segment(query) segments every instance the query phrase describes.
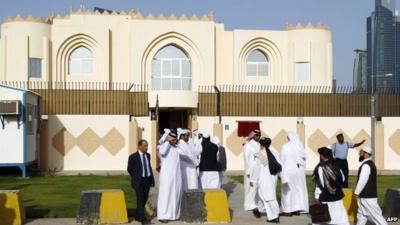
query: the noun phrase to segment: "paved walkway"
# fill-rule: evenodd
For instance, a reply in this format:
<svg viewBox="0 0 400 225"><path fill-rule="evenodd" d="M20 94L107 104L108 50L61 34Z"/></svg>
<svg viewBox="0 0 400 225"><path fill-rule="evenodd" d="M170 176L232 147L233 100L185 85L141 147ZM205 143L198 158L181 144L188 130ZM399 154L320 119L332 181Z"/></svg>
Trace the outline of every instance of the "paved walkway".
<svg viewBox="0 0 400 225"><path fill-rule="evenodd" d="M243 209L243 185L233 181L229 178L225 177L222 187L227 193L228 195L232 218L232 224L242 225L246 225L267 224L265 215L261 219L257 219L253 216L251 212L245 212ZM76 225L76 222L75 218L66 218L64 219L36 219L27 221L26 225ZM287 217L281 217L280 222L281 225L307 225L311 224L309 216L304 215L299 216ZM151 197L153 201L157 200L154 197L156 196L157 190L152 190ZM131 218L130 219L129 225L140 224ZM185 224L181 222L177 221L168 223L174 225L181 224ZM162 224L157 221L157 219L153 219L151 224ZM396 224L392 223L390 225L394 225Z"/></svg>

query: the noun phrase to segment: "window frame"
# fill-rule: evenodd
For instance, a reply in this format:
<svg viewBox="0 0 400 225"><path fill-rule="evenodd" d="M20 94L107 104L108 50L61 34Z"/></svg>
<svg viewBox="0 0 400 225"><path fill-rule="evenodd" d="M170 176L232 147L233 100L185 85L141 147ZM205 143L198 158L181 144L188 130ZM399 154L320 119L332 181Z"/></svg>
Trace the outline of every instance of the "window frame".
<svg viewBox="0 0 400 225"><path fill-rule="evenodd" d="M268 55L263 51L259 49L255 49L251 51L250 52L247 56L245 62L245 72L246 76L253 77L268 77L270 74L270 63ZM265 61L249 61L249 57L255 52L259 52L265 57ZM255 65L255 74L249 74L248 67L250 65ZM259 73L261 65L262 66L265 65L266 65L266 74L261 74Z"/></svg>
<svg viewBox="0 0 400 225"><path fill-rule="evenodd" d="M300 62L295 62L294 65L294 81L297 82L310 82L311 80L311 62L307 61L298 61ZM308 66L308 75L307 79L298 80L300 79L298 79L297 68L298 70L297 65L301 65L302 64L307 64Z"/></svg>
<svg viewBox="0 0 400 225"><path fill-rule="evenodd" d="M93 51L87 47L83 46L78 46L80 47L75 48L70 54L68 58L68 75L73 76L91 76L95 74L95 57ZM81 57L72 59L73 54L80 49L84 49L88 51L91 55L93 57ZM79 63L79 72L73 73L71 71L71 64L72 62L77 63ZM88 63L85 61L90 61L91 63L91 72L84 72L84 63Z"/></svg>
<svg viewBox="0 0 400 225"><path fill-rule="evenodd" d="M30 57L28 59L28 77L31 78L42 78L42 58ZM34 65L38 66L38 71L32 69ZM31 72L38 72L38 74L34 74ZM37 63L38 64L33 64L33 62Z"/></svg>

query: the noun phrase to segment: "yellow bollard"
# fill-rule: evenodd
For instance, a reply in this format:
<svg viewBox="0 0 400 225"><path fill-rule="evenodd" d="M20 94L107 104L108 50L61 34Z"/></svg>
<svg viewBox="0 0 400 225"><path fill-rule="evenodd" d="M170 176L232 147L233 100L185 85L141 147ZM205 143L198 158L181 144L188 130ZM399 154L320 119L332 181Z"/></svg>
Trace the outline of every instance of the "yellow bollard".
<svg viewBox="0 0 400 225"><path fill-rule="evenodd" d="M100 208L100 224L119 224L128 223L128 220L127 209L125 201L124 192L121 190L103 190L102 192Z"/></svg>
<svg viewBox="0 0 400 225"><path fill-rule="evenodd" d="M205 195L205 205L207 217L206 221L209 223L211 222L214 223L229 223L230 221L230 214L228 201L227 196L225 191L221 189L204 189Z"/></svg>
<svg viewBox="0 0 400 225"><path fill-rule="evenodd" d="M23 202L19 191L17 190L4 190L0 191L0 219L1 225L21 225L24 223L25 217L25 213L23 205Z"/></svg>
<svg viewBox="0 0 400 225"><path fill-rule="evenodd" d="M343 190L344 194L343 203L348 215L348 218L350 222L355 222L357 218L357 209L358 211L357 201L352 199L353 194L353 190L348 188L344 188Z"/></svg>

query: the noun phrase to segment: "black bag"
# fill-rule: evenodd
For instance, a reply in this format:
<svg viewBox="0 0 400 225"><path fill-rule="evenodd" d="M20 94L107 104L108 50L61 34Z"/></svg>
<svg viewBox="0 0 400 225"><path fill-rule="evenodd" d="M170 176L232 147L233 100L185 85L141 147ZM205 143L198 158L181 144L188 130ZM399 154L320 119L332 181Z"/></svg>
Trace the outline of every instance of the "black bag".
<svg viewBox="0 0 400 225"><path fill-rule="evenodd" d="M313 223L325 223L331 221L331 219L328 206L327 204L314 204L309 207L309 212L311 216L312 222Z"/></svg>

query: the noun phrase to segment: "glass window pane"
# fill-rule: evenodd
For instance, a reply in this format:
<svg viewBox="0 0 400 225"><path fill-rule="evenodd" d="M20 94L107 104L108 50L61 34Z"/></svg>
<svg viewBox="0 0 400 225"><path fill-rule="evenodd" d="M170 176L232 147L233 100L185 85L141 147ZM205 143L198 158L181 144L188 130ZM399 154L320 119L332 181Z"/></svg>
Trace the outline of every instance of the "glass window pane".
<svg viewBox="0 0 400 225"><path fill-rule="evenodd" d="M179 77L181 76L180 73L180 64L179 60L171 60L171 71L172 69L171 74L173 76Z"/></svg>
<svg viewBox="0 0 400 225"><path fill-rule="evenodd" d="M266 62L268 61L266 55L262 52L259 50L256 50L252 51L249 55L247 59L247 62Z"/></svg>
<svg viewBox="0 0 400 225"><path fill-rule="evenodd" d="M162 90L171 90L171 79L169 78L162 78Z"/></svg>
<svg viewBox="0 0 400 225"><path fill-rule="evenodd" d="M171 80L172 84L171 89L174 90L179 90L183 89L181 87L181 78L172 78Z"/></svg>
<svg viewBox="0 0 400 225"><path fill-rule="evenodd" d="M162 59L163 58L175 58L186 59L188 58L184 52L180 49L172 45L169 45L165 47L158 51L154 58Z"/></svg>
<svg viewBox="0 0 400 225"><path fill-rule="evenodd" d="M191 78L182 78L182 90L191 90Z"/></svg>
<svg viewBox="0 0 400 225"><path fill-rule="evenodd" d="M38 58L29 58L28 61L28 76L31 77L35 77L40 78L41 76L41 65L42 59Z"/></svg>
<svg viewBox="0 0 400 225"><path fill-rule="evenodd" d="M82 75L93 74L94 72L94 58L93 53L87 48L82 46L77 48L71 53L69 60L69 74L74 75Z"/></svg>
<svg viewBox="0 0 400 225"><path fill-rule="evenodd" d="M171 61L169 60L162 60L162 76L171 76Z"/></svg>
<svg viewBox="0 0 400 225"><path fill-rule="evenodd" d="M161 77L161 62L158 60L154 60L153 58L152 65L152 76L155 77Z"/></svg>
<svg viewBox="0 0 400 225"><path fill-rule="evenodd" d="M191 65L189 60L182 60L182 76L185 77L191 77Z"/></svg>
<svg viewBox="0 0 400 225"><path fill-rule="evenodd" d="M247 66L246 70L247 76L256 76L257 74L256 75L257 71L257 67L256 64L247 64Z"/></svg>
<svg viewBox="0 0 400 225"><path fill-rule="evenodd" d="M295 80L298 81L309 81L310 79L310 63L305 62L307 63L301 62L303 63L296 63L295 66Z"/></svg>
<svg viewBox="0 0 400 225"><path fill-rule="evenodd" d="M268 64L263 63L259 63L261 64L258 64L258 76L267 76L268 74Z"/></svg>
<svg viewBox="0 0 400 225"><path fill-rule="evenodd" d="M155 90L160 90L161 88L161 78L153 78L152 81L152 89Z"/></svg>

